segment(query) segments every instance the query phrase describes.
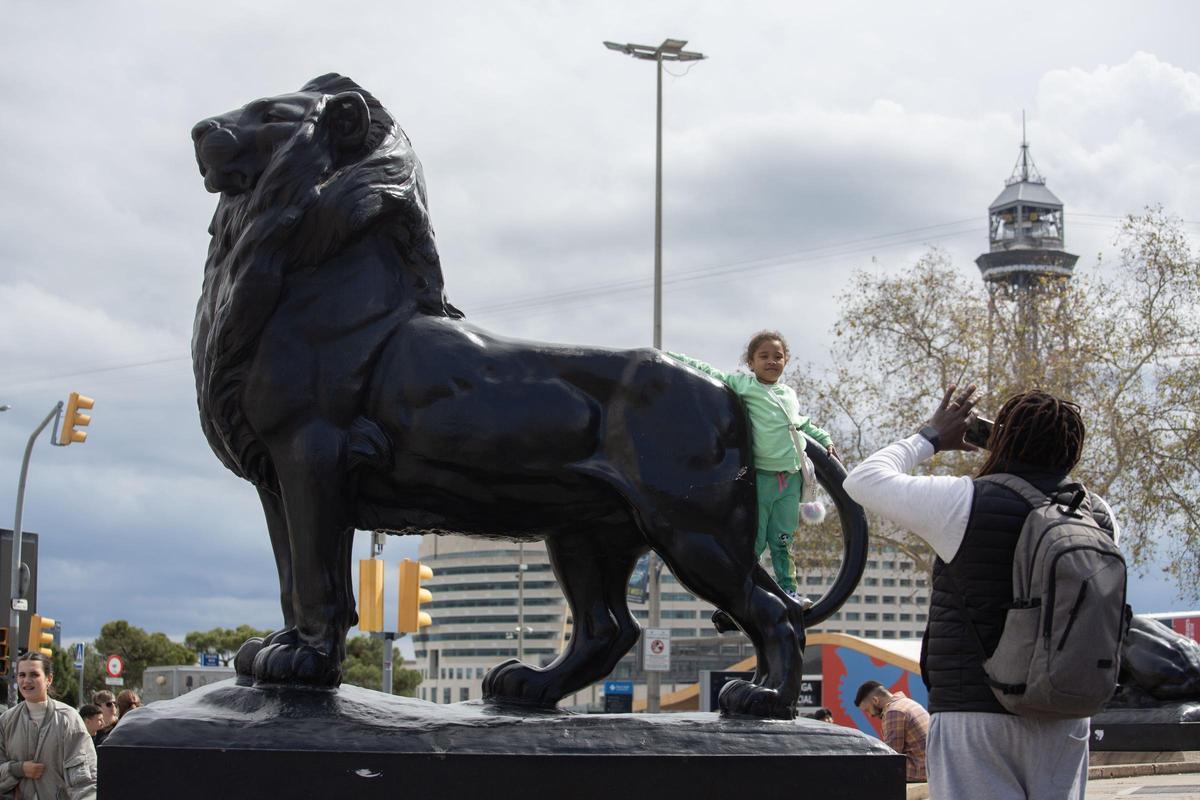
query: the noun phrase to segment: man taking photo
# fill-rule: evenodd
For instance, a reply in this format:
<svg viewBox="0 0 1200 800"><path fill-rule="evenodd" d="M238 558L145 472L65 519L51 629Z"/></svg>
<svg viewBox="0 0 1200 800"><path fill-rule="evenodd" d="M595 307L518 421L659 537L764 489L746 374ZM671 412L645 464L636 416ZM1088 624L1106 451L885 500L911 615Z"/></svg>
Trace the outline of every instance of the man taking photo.
<svg viewBox="0 0 1200 800"><path fill-rule="evenodd" d="M859 504L920 536L935 552L928 623L921 651L922 674L929 691L930 724L925 755L931 799L971 798L975 800L1084 800L1088 759L1089 719L1044 719L1012 715L997 701L983 669L983 651L990 655L999 641L1013 596L1014 551L1032 504L1021 494L984 476L1014 474L1053 499L1065 492L1064 503L1075 493L1068 475L1080 459L1086 431L1078 406L1041 391L1026 391L1009 398L1000 410L987 443L990 452L976 476L912 476L909 472L941 450L976 450L963 438L974 417L975 385L957 394L952 384L922 431L872 454L850 473L843 488ZM1105 501L1091 494L1090 513L1100 527L1117 537L1117 526Z"/></svg>

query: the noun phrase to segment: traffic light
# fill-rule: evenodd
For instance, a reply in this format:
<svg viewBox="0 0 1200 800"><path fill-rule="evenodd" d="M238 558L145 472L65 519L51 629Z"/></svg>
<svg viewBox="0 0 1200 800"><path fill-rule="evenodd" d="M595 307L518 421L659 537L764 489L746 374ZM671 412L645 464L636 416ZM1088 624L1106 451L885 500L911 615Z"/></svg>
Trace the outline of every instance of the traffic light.
<svg viewBox="0 0 1200 800"><path fill-rule="evenodd" d="M31 614L27 647L29 653L41 653L48 657L52 657L51 645L54 641L53 630L56 623L53 619L37 614Z"/></svg>
<svg viewBox="0 0 1200 800"><path fill-rule="evenodd" d="M400 565L399 588L400 595L397 631L401 633L411 633L433 623L429 614L420 610L420 604L432 602L432 593L421 586L421 581L433 577L433 570L428 566L405 558Z"/></svg>
<svg viewBox="0 0 1200 800"><path fill-rule="evenodd" d="M7 675L10 666L9 643L9 630L6 626L0 629L0 675Z"/></svg>
<svg viewBox="0 0 1200 800"><path fill-rule="evenodd" d="M363 632L372 632L383 631L384 602L384 563L383 559L360 559L359 604L358 602L359 629Z"/></svg>
<svg viewBox="0 0 1200 800"><path fill-rule="evenodd" d="M80 413L80 409L89 410L94 406L94 399L72 392L69 397L60 435L59 444L64 446L74 442L79 443L85 442L88 434L75 428L90 425L91 418L90 414Z"/></svg>

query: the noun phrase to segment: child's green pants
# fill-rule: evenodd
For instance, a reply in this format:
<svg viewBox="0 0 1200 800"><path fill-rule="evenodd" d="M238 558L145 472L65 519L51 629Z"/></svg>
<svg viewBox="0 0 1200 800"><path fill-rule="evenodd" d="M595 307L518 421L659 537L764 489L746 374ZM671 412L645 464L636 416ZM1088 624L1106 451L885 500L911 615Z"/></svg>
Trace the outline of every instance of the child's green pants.
<svg viewBox="0 0 1200 800"><path fill-rule="evenodd" d="M758 527L755 548L756 557L760 557L765 549L770 549L776 581L785 591L796 592L795 568L790 549L794 533L799 524L799 513L803 479L799 472L786 473L758 470L756 476L758 508Z"/></svg>

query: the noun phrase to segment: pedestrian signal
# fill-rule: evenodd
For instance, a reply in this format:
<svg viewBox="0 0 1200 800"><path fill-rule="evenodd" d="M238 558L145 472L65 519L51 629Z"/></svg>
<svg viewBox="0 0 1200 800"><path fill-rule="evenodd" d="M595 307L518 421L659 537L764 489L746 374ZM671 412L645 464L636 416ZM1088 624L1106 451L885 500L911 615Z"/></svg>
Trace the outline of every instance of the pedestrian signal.
<svg viewBox="0 0 1200 800"><path fill-rule="evenodd" d="M384 561L380 559L361 559L360 564L359 601L358 605L359 629L363 632L383 632L384 598Z"/></svg>

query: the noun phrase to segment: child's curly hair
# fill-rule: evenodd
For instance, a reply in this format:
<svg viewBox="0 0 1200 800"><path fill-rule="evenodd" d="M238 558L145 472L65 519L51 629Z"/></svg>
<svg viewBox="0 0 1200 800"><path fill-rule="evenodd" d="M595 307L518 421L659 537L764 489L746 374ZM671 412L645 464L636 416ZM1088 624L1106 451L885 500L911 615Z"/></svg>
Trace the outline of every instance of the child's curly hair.
<svg viewBox="0 0 1200 800"><path fill-rule="evenodd" d="M773 340L778 340L782 347L784 353L785 359L790 358L790 351L786 340L780 332L773 330L761 330L753 335L750 340L743 355L743 360L749 367L752 363L754 353L763 342Z"/></svg>

